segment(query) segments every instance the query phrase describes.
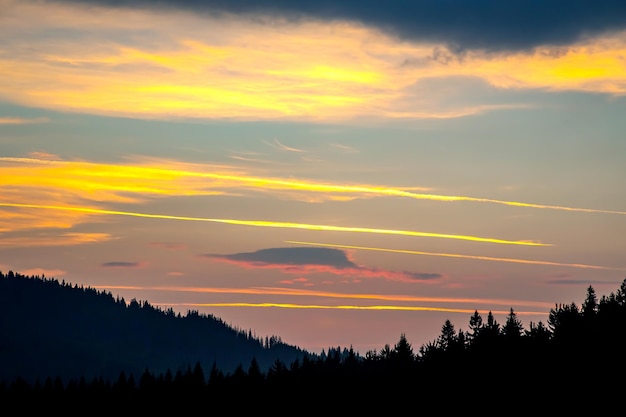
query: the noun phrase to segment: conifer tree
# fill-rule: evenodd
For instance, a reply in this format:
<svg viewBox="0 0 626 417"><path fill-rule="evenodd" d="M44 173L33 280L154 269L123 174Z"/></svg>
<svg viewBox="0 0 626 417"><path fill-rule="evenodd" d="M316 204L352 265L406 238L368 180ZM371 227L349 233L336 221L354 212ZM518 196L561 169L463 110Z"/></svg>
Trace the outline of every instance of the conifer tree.
<svg viewBox="0 0 626 417"><path fill-rule="evenodd" d="M402 333L399 340L395 345L393 350L395 359L402 364L408 364L414 361L414 357L413 348L406 338L405 334Z"/></svg>
<svg viewBox="0 0 626 417"><path fill-rule="evenodd" d="M595 316L598 307L597 298L595 291L591 285L587 289L587 293L586 298L582 305L582 313L583 317L587 318L591 318Z"/></svg>
<svg viewBox="0 0 626 417"><path fill-rule="evenodd" d="M505 323L502 329L502 332L504 336L510 339L516 339L520 337L523 333L523 327L512 307Z"/></svg>
<svg viewBox="0 0 626 417"><path fill-rule="evenodd" d="M453 346L455 345L458 339L455 330L454 326L448 318L442 327L441 333L439 337L437 342L437 346L441 349L445 351L449 350Z"/></svg>
<svg viewBox="0 0 626 417"><path fill-rule="evenodd" d="M476 338L483 327L483 323L481 315L479 314L477 310L476 309L474 313L470 318L469 323L469 327L472 333L471 334L471 338L474 339Z"/></svg>

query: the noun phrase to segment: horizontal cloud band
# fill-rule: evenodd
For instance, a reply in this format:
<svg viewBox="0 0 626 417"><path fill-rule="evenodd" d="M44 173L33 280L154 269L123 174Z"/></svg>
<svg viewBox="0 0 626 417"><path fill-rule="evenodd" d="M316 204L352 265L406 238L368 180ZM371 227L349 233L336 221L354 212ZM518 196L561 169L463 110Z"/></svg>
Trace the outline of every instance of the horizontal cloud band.
<svg viewBox="0 0 626 417"><path fill-rule="evenodd" d="M396 235L452 239L486 243L491 243L511 245L536 246L553 246L549 244L525 240L508 240L476 236L448 234L402 230L338 226L298 223L255 220L226 219L179 216L110 210L82 207L56 206L50 205L28 204L0 202L0 207L11 207L54 210L66 210L101 215L115 215L159 219L210 222L245 226L298 229L305 230L328 231Z"/></svg>

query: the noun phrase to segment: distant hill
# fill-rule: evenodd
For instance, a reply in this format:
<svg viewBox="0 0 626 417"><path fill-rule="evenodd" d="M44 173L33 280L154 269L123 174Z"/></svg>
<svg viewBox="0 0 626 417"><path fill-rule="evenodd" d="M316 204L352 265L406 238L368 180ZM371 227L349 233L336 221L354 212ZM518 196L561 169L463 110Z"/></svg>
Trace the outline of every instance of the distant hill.
<svg viewBox="0 0 626 417"><path fill-rule="evenodd" d="M261 371L266 371L277 361L287 364L311 354L297 347L285 344L276 336L257 338L251 332L234 328L213 315L203 315L191 310L185 315L177 314L171 309L165 311L151 306L149 302L116 298L110 293L67 283L51 278L23 275L10 271L5 274L0 271L0 381L12 381L18 377L30 382L47 378L78 379L102 378L115 381L123 372L136 378L147 370L156 374L189 370L198 364L207 371L215 367L226 374L232 372L239 366L247 369L254 357Z"/></svg>

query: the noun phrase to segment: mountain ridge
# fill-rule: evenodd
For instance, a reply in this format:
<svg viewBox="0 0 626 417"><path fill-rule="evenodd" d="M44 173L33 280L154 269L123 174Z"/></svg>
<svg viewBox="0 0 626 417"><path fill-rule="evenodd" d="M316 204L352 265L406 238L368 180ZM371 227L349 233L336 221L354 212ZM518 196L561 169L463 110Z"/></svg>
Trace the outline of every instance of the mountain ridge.
<svg viewBox="0 0 626 417"><path fill-rule="evenodd" d="M199 363L205 370L215 366L225 373L233 372L238 366L248 367L253 358L263 372L278 360L287 364L313 354L298 347L286 344L278 336L254 337L251 330L245 331L226 323L216 316L201 314L191 309L184 315L152 306L148 301L129 300L114 296L109 292L36 275L27 276L11 271L5 274L0 271L0 304L5 311L0 318L0 331L3 336L0 342L0 381L9 381L20 377L30 382L58 376L63 379L94 378L117 379L121 372L136 376L148 369L152 372L161 373L182 371Z"/></svg>

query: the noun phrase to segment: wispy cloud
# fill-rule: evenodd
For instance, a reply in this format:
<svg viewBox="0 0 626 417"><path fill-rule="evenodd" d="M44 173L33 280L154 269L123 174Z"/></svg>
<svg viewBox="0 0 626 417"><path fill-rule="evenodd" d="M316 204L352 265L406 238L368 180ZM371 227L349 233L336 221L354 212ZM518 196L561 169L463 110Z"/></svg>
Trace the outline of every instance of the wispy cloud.
<svg viewBox="0 0 626 417"><path fill-rule="evenodd" d="M354 225L311 224L299 222L181 216L150 213L137 210L119 211L106 209L102 206L118 203L140 204L158 198L177 196L238 195L253 191L271 194L275 197L309 201L317 196L322 200L349 200L355 198L376 198L393 197L451 203L456 202L484 203L526 208L625 215L626 212L549 205L466 196L425 193L419 188L398 188L382 185L360 184L347 184L251 175L235 167L192 164L169 160L134 158L134 163L112 164L58 160L55 155L42 154L45 158L0 157L0 189L3 199L0 203L0 232L15 232L39 229L70 229L89 220L107 215L208 222L257 227L395 235L461 240L477 242L535 246L549 246L550 244L528 239L514 240L495 237L410 230L365 227ZM24 240L15 235L10 242L24 246ZM49 245L51 241L43 236L38 241ZM101 240L112 238L108 235L94 235ZM70 234L58 242L70 242ZM39 210L47 210L46 216L41 216Z"/></svg>
<svg viewBox="0 0 626 417"><path fill-rule="evenodd" d="M153 247L165 249L170 250L179 250L186 249L187 245L183 243L171 242L150 242L149 246Z"/></svg>
<svg viewBox="0 0 626 417"><path fill-rule="evenodd" d="M216 287L196 287L162 286L112 285L99 285L94 288L104 288L130 290L145 290L171 292L187 292L213 294L267 295L281 295L358 300L370 300L416 302L424 303L459 304L487 304L501 306L548 308L555 306L552 302L545 302L524 300L489 298L457 297L424 297L402 294L349 293L344 293L296 288L264 287L238 288Z"/></svg>
<svg viewBox="0 0 626 417"><path fill-rule="evenodd" d="M47 152L41 151L33 151L28 153L29 157L29 158L37 160L61 160L61 159L58 155Z"/></svg>
<svg viewBox="0 0 626 417"><path fill-rule="evenodd" d="M370 247L347 245L323 243L292 241L285 241L288 243L306 245L317 247L326 247L341 248L359 250L387 252L393 253L417 255L442 257L488 261L513 263L533 265L553 266L577 268L587 269L610 270L617 270L626 271L626 267L613 267L594 265L575 263L567 263L548 261L511 258L504 258L484 256L456 254L452 253L441 253L418 251L397 249Z"/></svg>
<svg viewBox="0 0 626 417"><path fill-rule="evenodd" d="M271 296L269 295L296 297L306 297L353 300L373 300L397 303L401 302L408 303L428 303L430 307L438 307L437 304L441 305L454 304L471 307L471 313L476 307L480 310L493 308L495 306L507 307L505 313L509 313L508 308L513 307L517 310L542 309L545 313L555 305L551 302L545 302L514 299L498 299L462 297L424 297L408 295L364 293L344 293L296 288L264 287L240 288L208 287L158 286L131 286L109 285L99 285L94 288L114 290L144 290L170 292L190 292L200 294L217 294L250 295L255 296L260 295Z"/></svg>
<svg viewBox="0 0 626 417"><path fill-rule="evenodd" d="M68 232L64 233L32 233L27 236L23 236L18 234L4 234L0 240L0 248L38 247L67 246L106 242L114 239L113 236L107 233L101 233L93 232L89 233L79 232Z"/></svg>
<svg viewBox="0 0 626 417"><path fill-rule="evenodd" d="M101 266L105 268L137 268L144 267L146 263L140 262L134 262L116 261L112 261L110 262L102 263Z"/></svg>
<svg viewBox="0 0 626 417"><path fill-rule="evenodd" d="M271 146L276 149L278 149L284 151L300 153L306 153L307 151L285 145L278 140L279 139L274 139L273 143L263 142Z"/></svg>
<svg viewBox="0 0 626 417"><path fill-rule="evenodd" d="M338 143L331 143L330 146L343 152L348 153L356 153L360 152L356 148Z"/></svg>
<svg viewBox="0 0 626 417"><path fill-rule="evenodd" d="M75 195L77 200L129 202L139 202L150 196L212 195L234 193L240 193L246 189L270 193L281 192L280 196L309 201L313 194L323 199L345 200L353 198L394 197L442 202L460 202L483 203L517 207L578 212L626 215L624 211L607 210L553 205L518 201L512 201L470 196L427 193L430 189L426 187L414 187L402 189L392 186L365 184L343 184L302 179L267 177L248 174L240 168L187 163L172 160L135 157L131 163L115 165L82 161L65 161L45 159L6 157L0 159L0 188L29 190L21 196L21 201L36 195L39 189L68 196ZM41 200L50 201L50 194Z"/></svg>
<svg viewBox="0 0 626 417"><path fill-rule="evenodd" d="M528 240L509 240L468 235L461 235L393 229L384 229L360 227L342 226L259 220L251 220L181 216L112 210L99 209L71 206L58 206L35 204L7 203L0 202L0 207L10 207L36 209L73 211L98 215L110 215L173 220L209 222L245 226L272 228L280 228L321 231L393 235L449 239L498 244L532 246L551 246L551 244Z"/></svg>
<svg viewBox="0 0 626 417"><path fill-rule="evenodd" d="M19 125L36 124L45 123L49 122L49 119L44 117L36 118L32 118L10 117L0 117L0 126L5 125Z"/></svg>
<svg viewBox="0 0 626 417"><path fill-rule="evenodd" d="M110 201L130 203L144 201L147 197L209 195L239 193L245 190L253 190L267 193L280 192L281 197L308 200L313 193L323 199L341 199L389 196L407 197L416 193L390 187L365 184L349 184L327 183L317 181L258 176L247 174L241 168L195 164L171 160L135 157L129 164L109 164L80 161L65 161L45 159L10 157L0 157L0 187L27 190L22 199L33 198L39 190L54 191L66 196L75 196L77 200ZM427 191L428 187L414 187L414 190ZM50 201L50 196L46 195L44 200Z"/></svg>
<svg viewBox="0 0 626 417"><path fill-rule="evenodd" d="M256 303L236 302L226 303L184 303L166 304L171 305L198 307L237 307L260 308L275 308L298 309L314 309L337 310L371 310L410 311L430 311L471 314L477 311L482 314L488 314L486 310L479 310L471 308L464 309L445 307L416 306L396 305L325 305L285 303L273 303L269 302L263 303ZM547 312L529 311L516 311L516 314L521 316L528 315L542 315ZM488 310L493 314L508 314L511 310Z"/></svg>
<svg viewBox="0 0 626 417"><path fill-rule="evenodd" d="M329 273L345 277L368 278L382 278L395 281L410 282L425 282L442 278L441 274L435 273L419 273L403 271L395 271L358 265L351 260L346 252L337 249L325 248L310 248L286 247L284 248L275 248L263 249L253 252L223 255L217 254L205 254L201 256L220 261L232 263L245 268L278 269L287 274L298 274Z"/></svg>
<svg viewBox="0 0 626 417"><path fill-rule="evenodd" d="M26 276L45 276L49 278L58 278L66 275L66 271L59 269L52 269L42 268L34 268L21 270L20 273Z"/></svg>

